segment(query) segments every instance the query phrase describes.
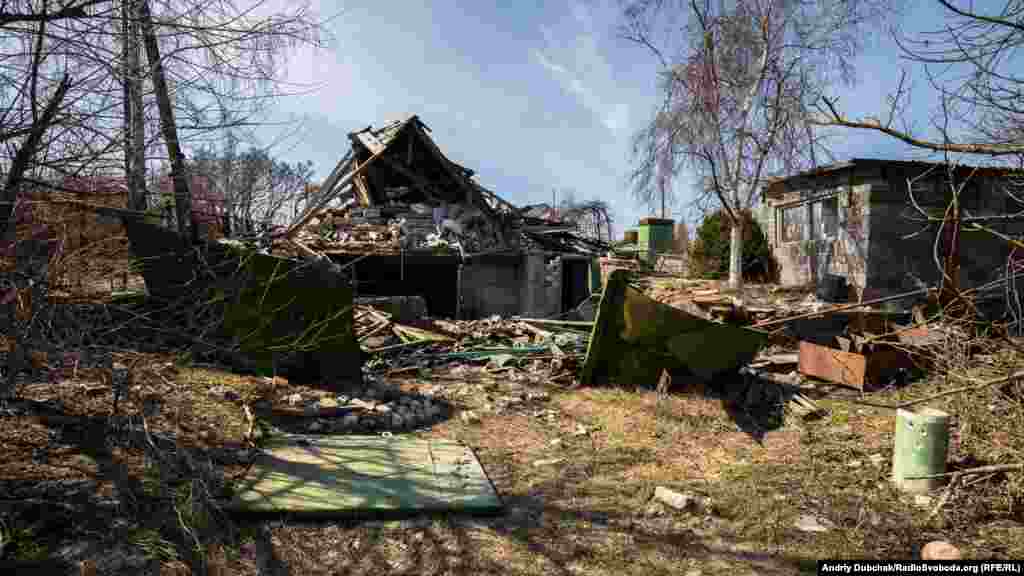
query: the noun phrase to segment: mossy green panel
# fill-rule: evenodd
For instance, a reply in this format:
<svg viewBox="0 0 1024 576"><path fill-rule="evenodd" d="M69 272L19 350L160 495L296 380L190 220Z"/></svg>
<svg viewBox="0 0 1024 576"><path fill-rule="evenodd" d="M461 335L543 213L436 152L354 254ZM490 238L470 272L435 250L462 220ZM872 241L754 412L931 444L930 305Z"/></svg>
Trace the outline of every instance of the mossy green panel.
<svg viewBox="0 0 1024 576"><path fill-rule="evenodd" d="M752 360L767 338L764 333L710 321L653 300L629 285L627 271L615 270L610 274L595 320L581 377L581 384L592 385L613 382L622 385L654 386L662 370L683 366L699 377L709 378L726 371L736 369Z"/></svg>
<svg viewBox="0 0 1024 576"><path fill-rule="evenodd" d="M403 436L384 437L372 436L294 436L275 439L256 460L237 490L231 507L238 511L261 512L286 512L300 514L361 516L400 512L495 512L502 508L501 500L471 449L454 441Z"/></svg>
<svg viewBox="0 0 1024 576"><path fill-rule="evenodd" d="M225 329L238 341L240 349L257 359L260 369L269 371L274 356L301 353L315 353L350 359L354 355L358 359L358 345L354 337L351 287L329 274L303 262L246 252L242 254L236 283L237 295L228 305L225 316Z"/></svg>

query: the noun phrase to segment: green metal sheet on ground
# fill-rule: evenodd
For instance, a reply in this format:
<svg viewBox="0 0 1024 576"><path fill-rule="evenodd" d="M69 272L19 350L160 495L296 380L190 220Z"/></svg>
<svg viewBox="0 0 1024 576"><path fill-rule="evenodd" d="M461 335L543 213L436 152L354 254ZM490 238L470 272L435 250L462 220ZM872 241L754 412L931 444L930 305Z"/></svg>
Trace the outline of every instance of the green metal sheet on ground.
<svg viewBox="0 0 1024 576"><path fill-rule="evenodd" d="M232 506L233 510L253 512L283 512L299 514L371 516L377 514L432 512L496 512L502 508L500 498L471 449L454 441L402 437L356 436L332 436L308 437L289 436L273 441L256 460L237 491Z"/></svg>
<svg viewBox="0 0 1024 576"><path fill-rule="evenodd" d="M736 369L750 362L767 340L767 334L747 328L714 322L652 299L628 284L628 271L616 270L610 274L598 308L580 380L583 385L613 384L655 386L662 371L682 367L697 377L707 380Z"/></svg>

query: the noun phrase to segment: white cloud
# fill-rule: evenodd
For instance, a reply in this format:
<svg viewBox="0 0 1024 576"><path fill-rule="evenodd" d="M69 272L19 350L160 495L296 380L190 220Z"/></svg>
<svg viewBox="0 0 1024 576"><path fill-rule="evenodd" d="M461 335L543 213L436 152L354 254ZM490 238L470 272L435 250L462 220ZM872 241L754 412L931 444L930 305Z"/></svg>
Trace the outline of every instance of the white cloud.
<svg viewBox="0 0 1024 576"><path fill-rule="evenodd" d="M590 111L615 138L621 138L629 129L629 105L624 102L616 86L611 67L600 47L591 9L585 4L572 0L569 5L572 20L560 22L557 27L541 26L540 30L543 40L543 48L531 50L532 56L566 91L575 96L581 105Z"/></svg>

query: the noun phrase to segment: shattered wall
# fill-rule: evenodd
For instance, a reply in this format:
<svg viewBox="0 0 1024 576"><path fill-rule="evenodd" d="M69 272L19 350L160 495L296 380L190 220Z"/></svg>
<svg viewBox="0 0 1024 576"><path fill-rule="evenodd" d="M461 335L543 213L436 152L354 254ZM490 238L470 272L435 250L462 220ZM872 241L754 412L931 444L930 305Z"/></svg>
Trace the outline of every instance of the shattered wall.
<svg viewBox="0 0 1024 576"><path fill-rule="evenodd" d="M851 171L820 178L810 186L788 191L780 198L769 201L768 208L762 212L762 224L767 235L779 268L780 284L793 286L810 284L827 273L846 277L850 284L859 287L865 286L867 277L870 201L873 181L877 183L877 175L870 172L856 173Z"/></svg>
<svg viewBox="0 0 1024 576"><path fill-rule="evenodd" d="M825 273L845 276L850 284L861 288L864 300L940 284L941 273L934 256L938 224L926 222L910 202L911 186L918 205L930 215L941 217L952 198L952 190L943 172L924 164L869 162L815 177L814 182L802 181L770 200L761 218L780 269L780 282L785 285L801 285L813 282ZM1007 243L988 234L963 230L959 238L961 288L976 286L995 279L1004 272L1009 252ZM961 193L962 210L973 215L1011 214L1024 208L999 188L1007 181L991 176L971 176ZM822 210L815 210L815 204L835 197L837 212L834 233L822 233ZM1002 221L991 226L1004 234L1015 236L1024 234L1024 223ZM949 246L940 241L941 253Z"/></svg>

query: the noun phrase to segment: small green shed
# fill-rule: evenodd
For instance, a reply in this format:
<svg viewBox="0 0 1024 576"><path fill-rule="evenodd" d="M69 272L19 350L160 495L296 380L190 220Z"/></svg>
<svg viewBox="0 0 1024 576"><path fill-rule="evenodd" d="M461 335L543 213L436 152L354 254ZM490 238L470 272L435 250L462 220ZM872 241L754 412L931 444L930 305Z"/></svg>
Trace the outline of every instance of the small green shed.
<svg viewBox="0 0 1024 576"><path fill-rule="evenodd" d="M673 248L673 237L674 219L644 218L639 221L637 246L640 258L651 264L658 253L670 253Z"/></svg>

